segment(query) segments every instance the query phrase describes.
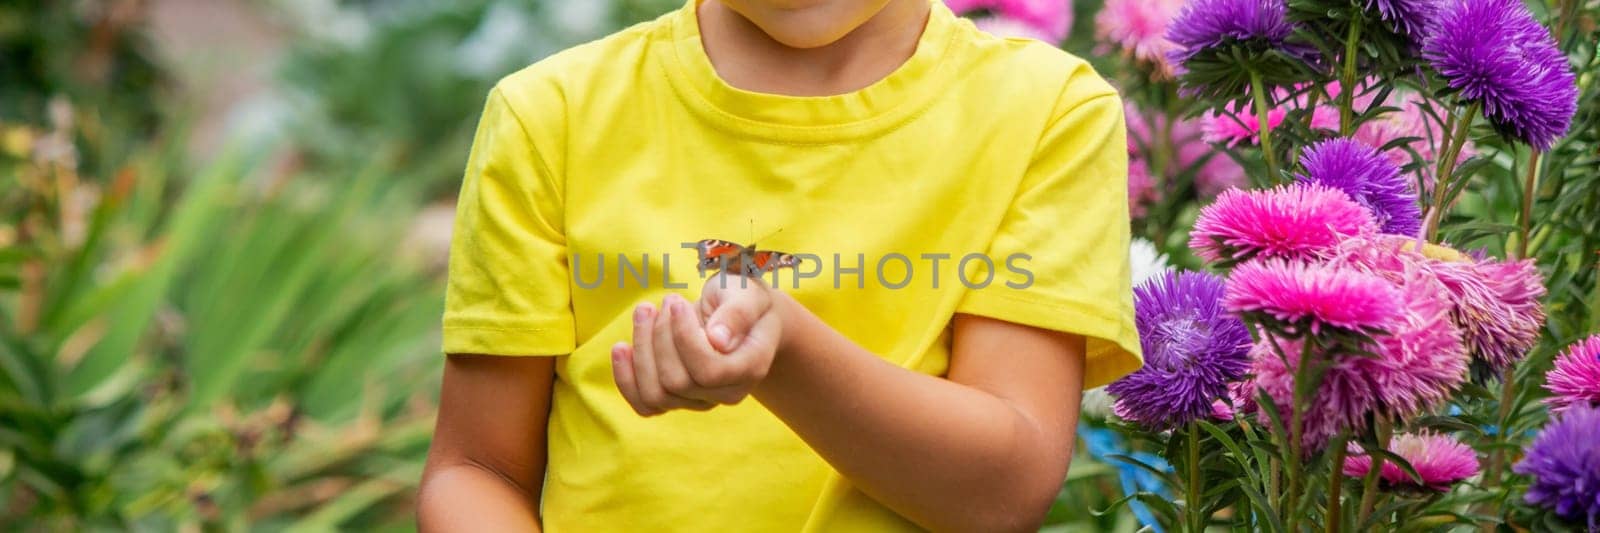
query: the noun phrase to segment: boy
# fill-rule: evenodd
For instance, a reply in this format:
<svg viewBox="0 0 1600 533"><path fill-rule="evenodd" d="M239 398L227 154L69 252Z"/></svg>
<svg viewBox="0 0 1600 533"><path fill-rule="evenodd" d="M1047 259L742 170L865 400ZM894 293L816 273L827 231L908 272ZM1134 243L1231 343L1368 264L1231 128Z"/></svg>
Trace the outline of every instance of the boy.
<svg viewBox="0 0 1600 533"><path fill-rule="evenodd" d="M419 497L419 523L424 531L760 531L1035 530L1067 474L1081 389L1106 383L1140 366L1129 282L1125 142L1121 101L1083 61L1042 43L989 37L930 0L692 0L676 12L549 58L502 80L489 96L462 188L444 319L445 372L438 425ZM699 280L694 252L679 243L778 233L761 246L805 255L773 285L726 273Z"/></svg>

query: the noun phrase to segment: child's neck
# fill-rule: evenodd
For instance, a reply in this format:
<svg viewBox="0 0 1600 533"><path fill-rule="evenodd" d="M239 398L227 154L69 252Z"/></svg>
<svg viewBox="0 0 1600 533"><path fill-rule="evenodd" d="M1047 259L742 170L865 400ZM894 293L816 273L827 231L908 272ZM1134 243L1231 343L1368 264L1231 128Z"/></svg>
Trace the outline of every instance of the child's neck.
<svg viewBox="0 0 1600 533"><path fill-rule="evenodd" d="M715 0L705 0L698 12L703 46L718 75L730 85L747 91L794 96L824 96L848 93L864 88L889 75L914 54L931 9L928 0L891 0L869 20L837 41L814 48L794 48L777 41L752 22Z"/></svg>

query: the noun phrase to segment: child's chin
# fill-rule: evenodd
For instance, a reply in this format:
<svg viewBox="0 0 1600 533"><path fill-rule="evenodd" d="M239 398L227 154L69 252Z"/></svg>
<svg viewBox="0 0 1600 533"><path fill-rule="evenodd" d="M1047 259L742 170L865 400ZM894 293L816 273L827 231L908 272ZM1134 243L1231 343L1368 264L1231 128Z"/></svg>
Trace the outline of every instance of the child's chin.
<svg viewBox="0 0 1600 533"><path fill-rule="evenodd" d="M823 47L837 42L855 28L851 27L832 27L813 24L809 25L788 23L777 27L762 27L763 31L775 41L788 47L799 49L810 49Z"/></svg>

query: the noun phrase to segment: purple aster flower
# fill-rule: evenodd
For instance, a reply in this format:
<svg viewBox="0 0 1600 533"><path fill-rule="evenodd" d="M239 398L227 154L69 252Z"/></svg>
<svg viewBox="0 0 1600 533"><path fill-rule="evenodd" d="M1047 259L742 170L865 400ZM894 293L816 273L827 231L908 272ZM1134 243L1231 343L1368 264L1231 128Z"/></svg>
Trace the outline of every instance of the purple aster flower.
<svg viewBox="0 0 1600 533"><path fill-rule="evenodd" d="M1169 53L1169 59L1180 67L1189 60L1207 51L1216 49L1233 42L1258 42L1268 48L1282 48L1295 27L1288 21L1286 4L1281 0L1190 0L1182 9L1167 31L1166 38L1176 45L1176 49Z"/></svg>
<svg viewBox="0 0 1600 533"><path fill-rule="evenodd" d="M1569 128L1577 107L1578 91L1569 62L1545 27L1537 22L1521 0L1448 0L1440 6L1422 46L1422 54L1462 98L1481 103L1484 117L1503 135L1525 142L1541 151L1548 150Z"/></svg>
<svg viewBox="0 0 1600 533"><path fill-rule="evenodd" d="M1365 7L1369 10L1376 10L1383 21L1388 22L1397 33L1412 36L1414 40L1419 41L1424 34L1424 28L1438 7L1439 0L1365 0Z"/></svg>
<svg viewBox="0 0 1600 533"><path fill-rule="evenodd" d="M1376 149L1351 138L1335 138L1309 146L1304 150L1301 160L1307 174L1300 176L1301 181L1328 186L1342 191L1371 211L1382 232L1392 234L1415 236L1421 230L1421 213L1414 195L1410 190L1407 180L1401 176L1400 169Z"/></svg>
<svg viewBox="0 0 1600 533"><path fill-rule="evenodd" d="M1190 247L1202 258L1212 262L1242 261L1259 257L1310 258L1326 252L1348 238L1373 234L1378 229L1370 212L1341 191L1321 185L1297 183L1266 190L1226 190L1213 203L1203 208L1191 233Z"/></svg>
<svg viewBox="0 0 1600 533"><path fill-rule="evenodd" d="M1249 365L1250 336L1243 322L1221 308L1225 282L1220 278L1209 273L1167 271L1146 281L1135 289L1136 322L1145 359L1141 369L1108 385L1107 391L1118 398L1115 408L1119 416L1158 429L1172 429L1213 414L1213 402L1227 394L1227 384L1243 376Z"/></svg>
<svg viewBox="0 0 1600 533"><path fill-rule="evenodd" d="M1356 269L1322 264L1308 264L1278 260L1250 261L1234 269L1228 281L1223 303L1228 311L1284 323L1300 333L1320 334L1325 327L1359 332L1384 329L1392 326L1401 315L1402 295L1391 283L1382 278Z"/></svg>
<svg viewBox="0 0 1600 533"><path fill-rule="evenodd" d="M1391 488L1424 491L1446 492L1454 484L1478 474L1480 465L1474 450L1451 436L1425 432L1414 434L1397 435L1388 446L1388 450L1405 459L1421 477L1421 485L1398 465L1388 461L1384 462L1378 475L1384 485ZM1372 461L1357 445L1351 444L1351 453L1343 466L1344 473L1351 478L1362 478L1372 469Z"/></svg>
<svg viewBox="0 0 1600 533"><path fill-rule="evenodd" d="M1551 509L1563 519L1586 525L1592 531L1600 530L1600 447L1594 443L1600 442L1600 408L1581 407L1568 410L1544 428L1527 450L1523 460L1513 468L1516 473L1531 477L1533 481L1524 497L1528 503Z"/></svg>
<svg viewBox="0 0 1600 533"><path fill-rule="evenodd" d="M1600 407L1600 335L1595 335L1573 344L1555 361L1553 369L1547 375L1546 388L1554 395L1546 400L1553 411L1563 411L1582 406Z"/></svg>

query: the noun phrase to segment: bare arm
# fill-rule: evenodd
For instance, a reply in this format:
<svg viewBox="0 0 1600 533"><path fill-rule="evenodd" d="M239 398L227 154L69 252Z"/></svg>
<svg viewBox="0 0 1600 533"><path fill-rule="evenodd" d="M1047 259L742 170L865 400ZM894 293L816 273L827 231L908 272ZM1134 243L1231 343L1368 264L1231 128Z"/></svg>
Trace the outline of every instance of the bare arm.
<svg viewBox="0 0 1600 533"><path fill-rule="evenodd" d="M1067 472L1082 385L1085 343L1084 338L976 316L956 315L954 347L948 380L897 367L842 336L789 296L758 283L736 288L710 279L697 312L682 298L668 295L659 311L646 303L637 309L633 344L619 343L613 350L614 374L623 397L643 416L736 403L749 393L773 412L823 458L869 496L924 527L937 530L980 531L1036 530Z"/></svg>
<svg viewBox="0 0 1600 533"><path fill-rule="evenodd" d="M1081 392L1084 350L1084 338L976 316L958 315L955 321L954 348L948 380L896 367L848 340L784 294L775 300L784 319L783 342L768 374L752 395L788 424L809 445L865 493L921 525L938 530L987 531L1036 531L1067 472Z"/></svg>
<svg viewBox="0 0 1600 533"><path fill-rule="evenodd" d="M418 497L418 525L422 532L469 531L541 531L538 507L546 465L546 425L549 413L554 360L550 357L508 357L452 354L448 357L443 378L439 414Z"/></svg>

